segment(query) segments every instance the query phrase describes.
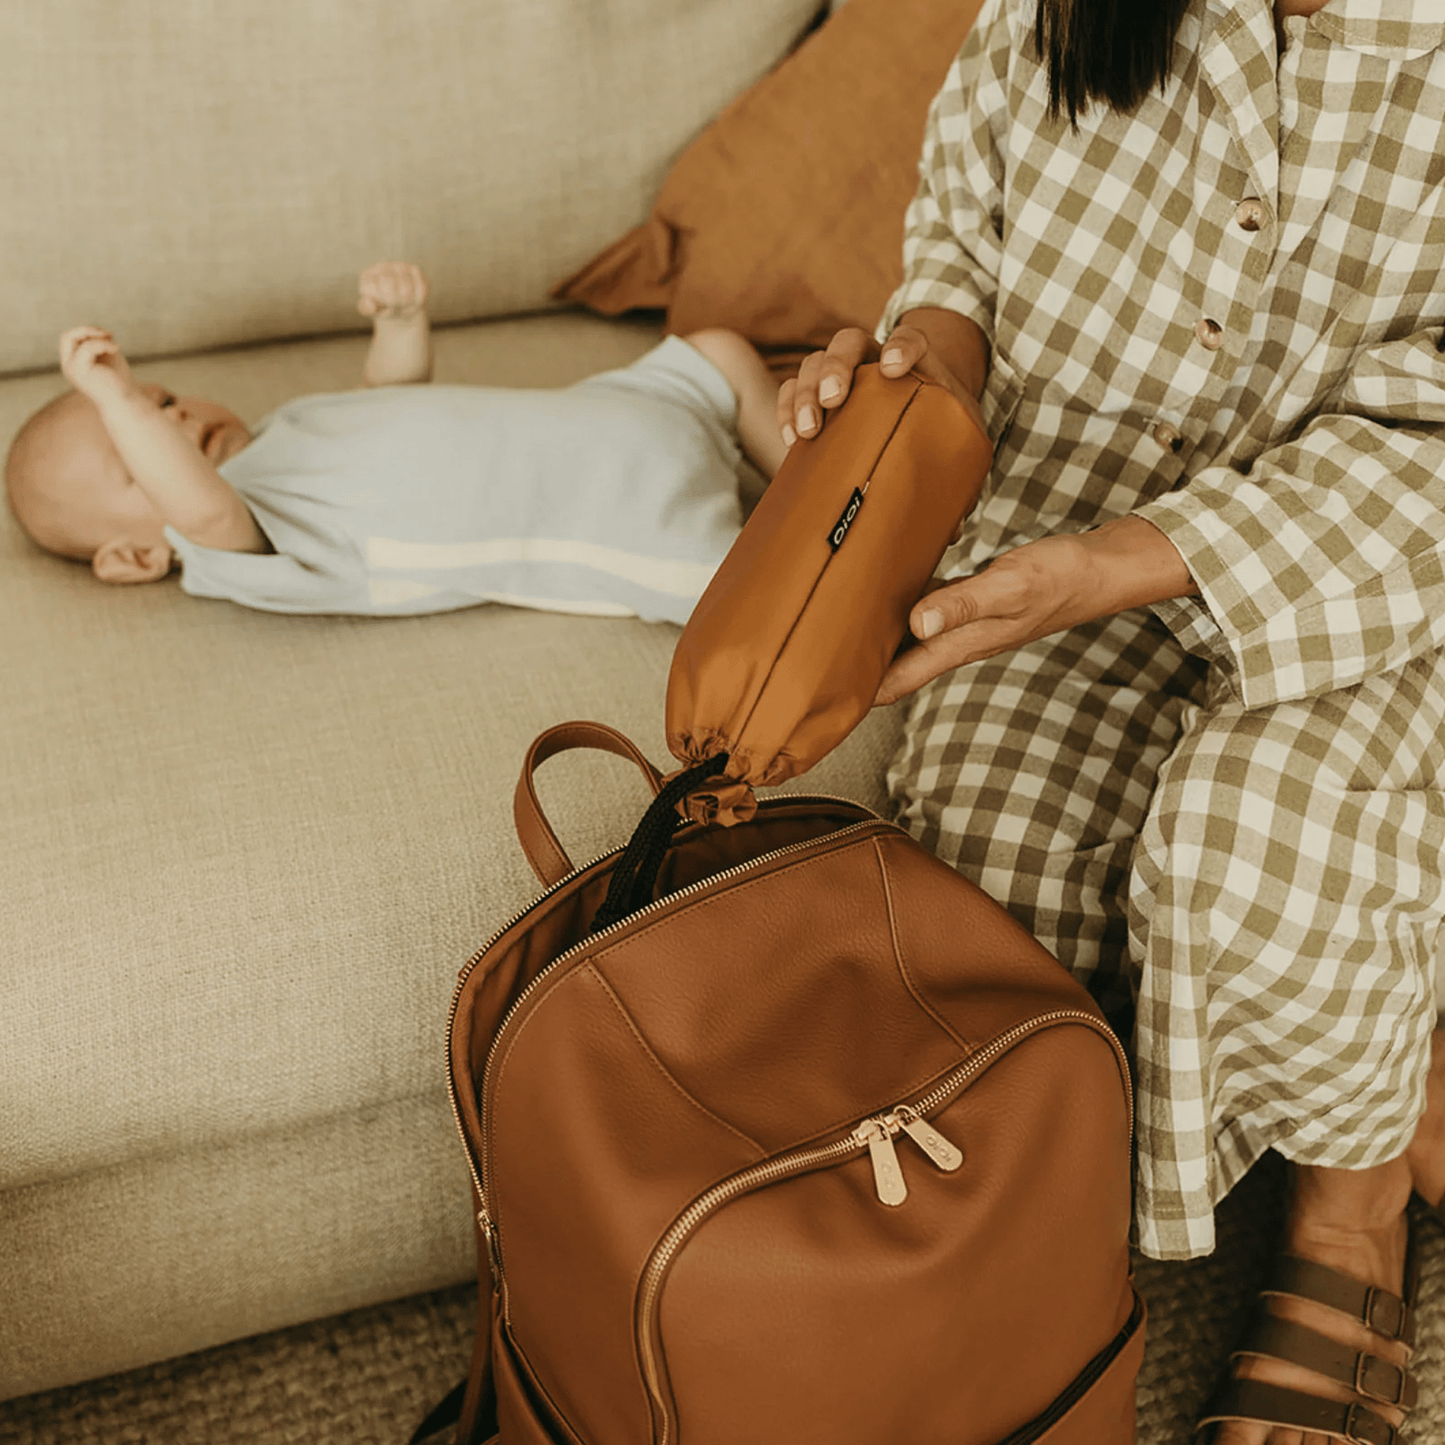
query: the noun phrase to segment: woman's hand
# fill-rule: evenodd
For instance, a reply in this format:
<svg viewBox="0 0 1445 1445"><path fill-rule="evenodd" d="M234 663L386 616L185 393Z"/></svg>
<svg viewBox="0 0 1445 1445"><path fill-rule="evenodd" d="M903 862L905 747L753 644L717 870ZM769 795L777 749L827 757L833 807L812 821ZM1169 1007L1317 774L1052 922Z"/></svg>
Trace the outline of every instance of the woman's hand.
<svg viewBox="0 0 1445 1445"><path fill-rule="evenodd" d="M884 377L900 377L912 370L946 387L963 402L982 431L983 423L978 404L987 371L988 346L981 330L964 316L939 308L919 308L905 313L880 350L870 334L855 326L838 331L824 351L811 353L803 362L797 378L784 383L778 394L778 426L786 445L815 436L824 424L826 412L844 405L857 367L878 358Z"/></svg>
<svg viewBox="0 0 1445 1445"><path fill-rule="evenodd" d="M913 635L921 641L899 653L881 682L874 705L893 703L953 668L1010 650L1043 636L1130 608L1195 593L1197 589L1180 553L1164 534L1141 517L1125 516L1085 534L1046 537L1002 554L976 575L937 587L915 604L909 620Z"/></svg>

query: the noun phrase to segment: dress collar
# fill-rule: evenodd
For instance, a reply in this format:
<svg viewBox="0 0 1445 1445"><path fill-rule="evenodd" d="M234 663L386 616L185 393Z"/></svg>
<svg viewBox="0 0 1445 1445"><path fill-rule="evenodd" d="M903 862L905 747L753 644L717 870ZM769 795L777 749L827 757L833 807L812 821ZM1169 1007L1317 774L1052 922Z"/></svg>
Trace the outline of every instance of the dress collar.
<svg viewBox="0 0 1445 1445"><path fill-rule="evenodd" d="M1445 46L1445 0L1328 0L1326 6L1308 18L1308 22L1330 41L1368 53L1400 60L1410 60Z"/></svg>

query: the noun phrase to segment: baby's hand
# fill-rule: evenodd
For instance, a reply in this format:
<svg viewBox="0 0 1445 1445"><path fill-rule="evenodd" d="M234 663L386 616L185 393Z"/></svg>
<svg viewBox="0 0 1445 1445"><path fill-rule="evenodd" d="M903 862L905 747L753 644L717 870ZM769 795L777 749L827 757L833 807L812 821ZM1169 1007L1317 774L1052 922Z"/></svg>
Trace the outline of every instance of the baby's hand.
<svg viewBox="0 0 1445 1445"><path fill-rule="evenodd" d="M128 364L110 333L95 326L79 326L65 332L59 342L61 372L75 389L99 405L135 394L137 390Z"/></svg>
<svg viewBox="0 0 1445 1445"><path fill-rule="evenodd" d="M425 306L429 291L427 278L420 268L410 263L379 263L368 268L360 276L357 310L366 317L409 318L421 312Z"/></svg>

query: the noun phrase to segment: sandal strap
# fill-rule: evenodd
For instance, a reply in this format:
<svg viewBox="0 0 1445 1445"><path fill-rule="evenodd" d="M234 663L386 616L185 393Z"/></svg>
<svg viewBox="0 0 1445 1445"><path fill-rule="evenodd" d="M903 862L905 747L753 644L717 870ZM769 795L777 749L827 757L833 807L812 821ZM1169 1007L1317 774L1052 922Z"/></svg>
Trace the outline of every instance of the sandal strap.
<svg viewBox="0 0 1445 1445"><path fill-rule="evenodd" d="M1283 1254L1277 1258L1261 1293L1292 1296L1323 1305L1356 1319L1384 1339L1401 1342L1411 1349L1415 1345L1416 1325L1413 1307L1407 1300L1380 1288L1368 1285L1318 1262ZM1413 1298L1411 1266L1407 1266L1407 1286Z"/></svg>
<svg viewBox="0 0 1445 1445"><path fill-rule="evenodd" d="M1197 1429L1227 1421L1268 1424L1330 1435L1351 1445L1397 1445L1397 1430L1362 1402L1343 1403L1332 1401L1251 1379L1230 1379L1200 1421Z"/></svg>
<svg viewBox="0 0 1445 1445"><path fill-rule="evenodd" d="M1269 1357L1301 1366L1348 1387L1366 1399L1409 1411L1418 1400L1418 1383L1407 1369L1366 1351L1356 1352L1346 1345L1297 1322L1265 1312L1260 1314L1242 1345L1230 1358L1244 1355Z"/></svg>

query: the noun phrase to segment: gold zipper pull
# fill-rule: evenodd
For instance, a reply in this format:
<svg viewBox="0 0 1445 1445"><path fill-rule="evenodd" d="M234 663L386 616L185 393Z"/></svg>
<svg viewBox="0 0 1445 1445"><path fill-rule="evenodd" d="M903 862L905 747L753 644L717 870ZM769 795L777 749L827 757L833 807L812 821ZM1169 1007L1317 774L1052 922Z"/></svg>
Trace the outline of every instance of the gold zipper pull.
<svg viewBox="0 0 1445 1445"><path fill-rule="evenodd" d="M497 1250L494 1227L485 1208L478 1211L477 1221L484 1240L492 1285L494 1289L500 1284L500 1263Z"/></svg>
<svg viewBox="0 0 1445 1445"><path fill-rule="evenodd" d="M885 1121L876 1118L865 1120L855 1131L855 1137L869 1148L878 1198L884 1205L895 1206L901 1205L907 1197L907 1188L902 1175L892 1137L892 1131Z"/></svg>
<svg viewBox="0 0 1445 1445"><path fill-rule="evenodd" d="M910 1105L900 1105L887 1118L886 1122L892 1123L906 1132L938 1168L947 1172L958 1170L963 1161L963 1153L939 1133L936 1128L921 1117Z"/></svg>

